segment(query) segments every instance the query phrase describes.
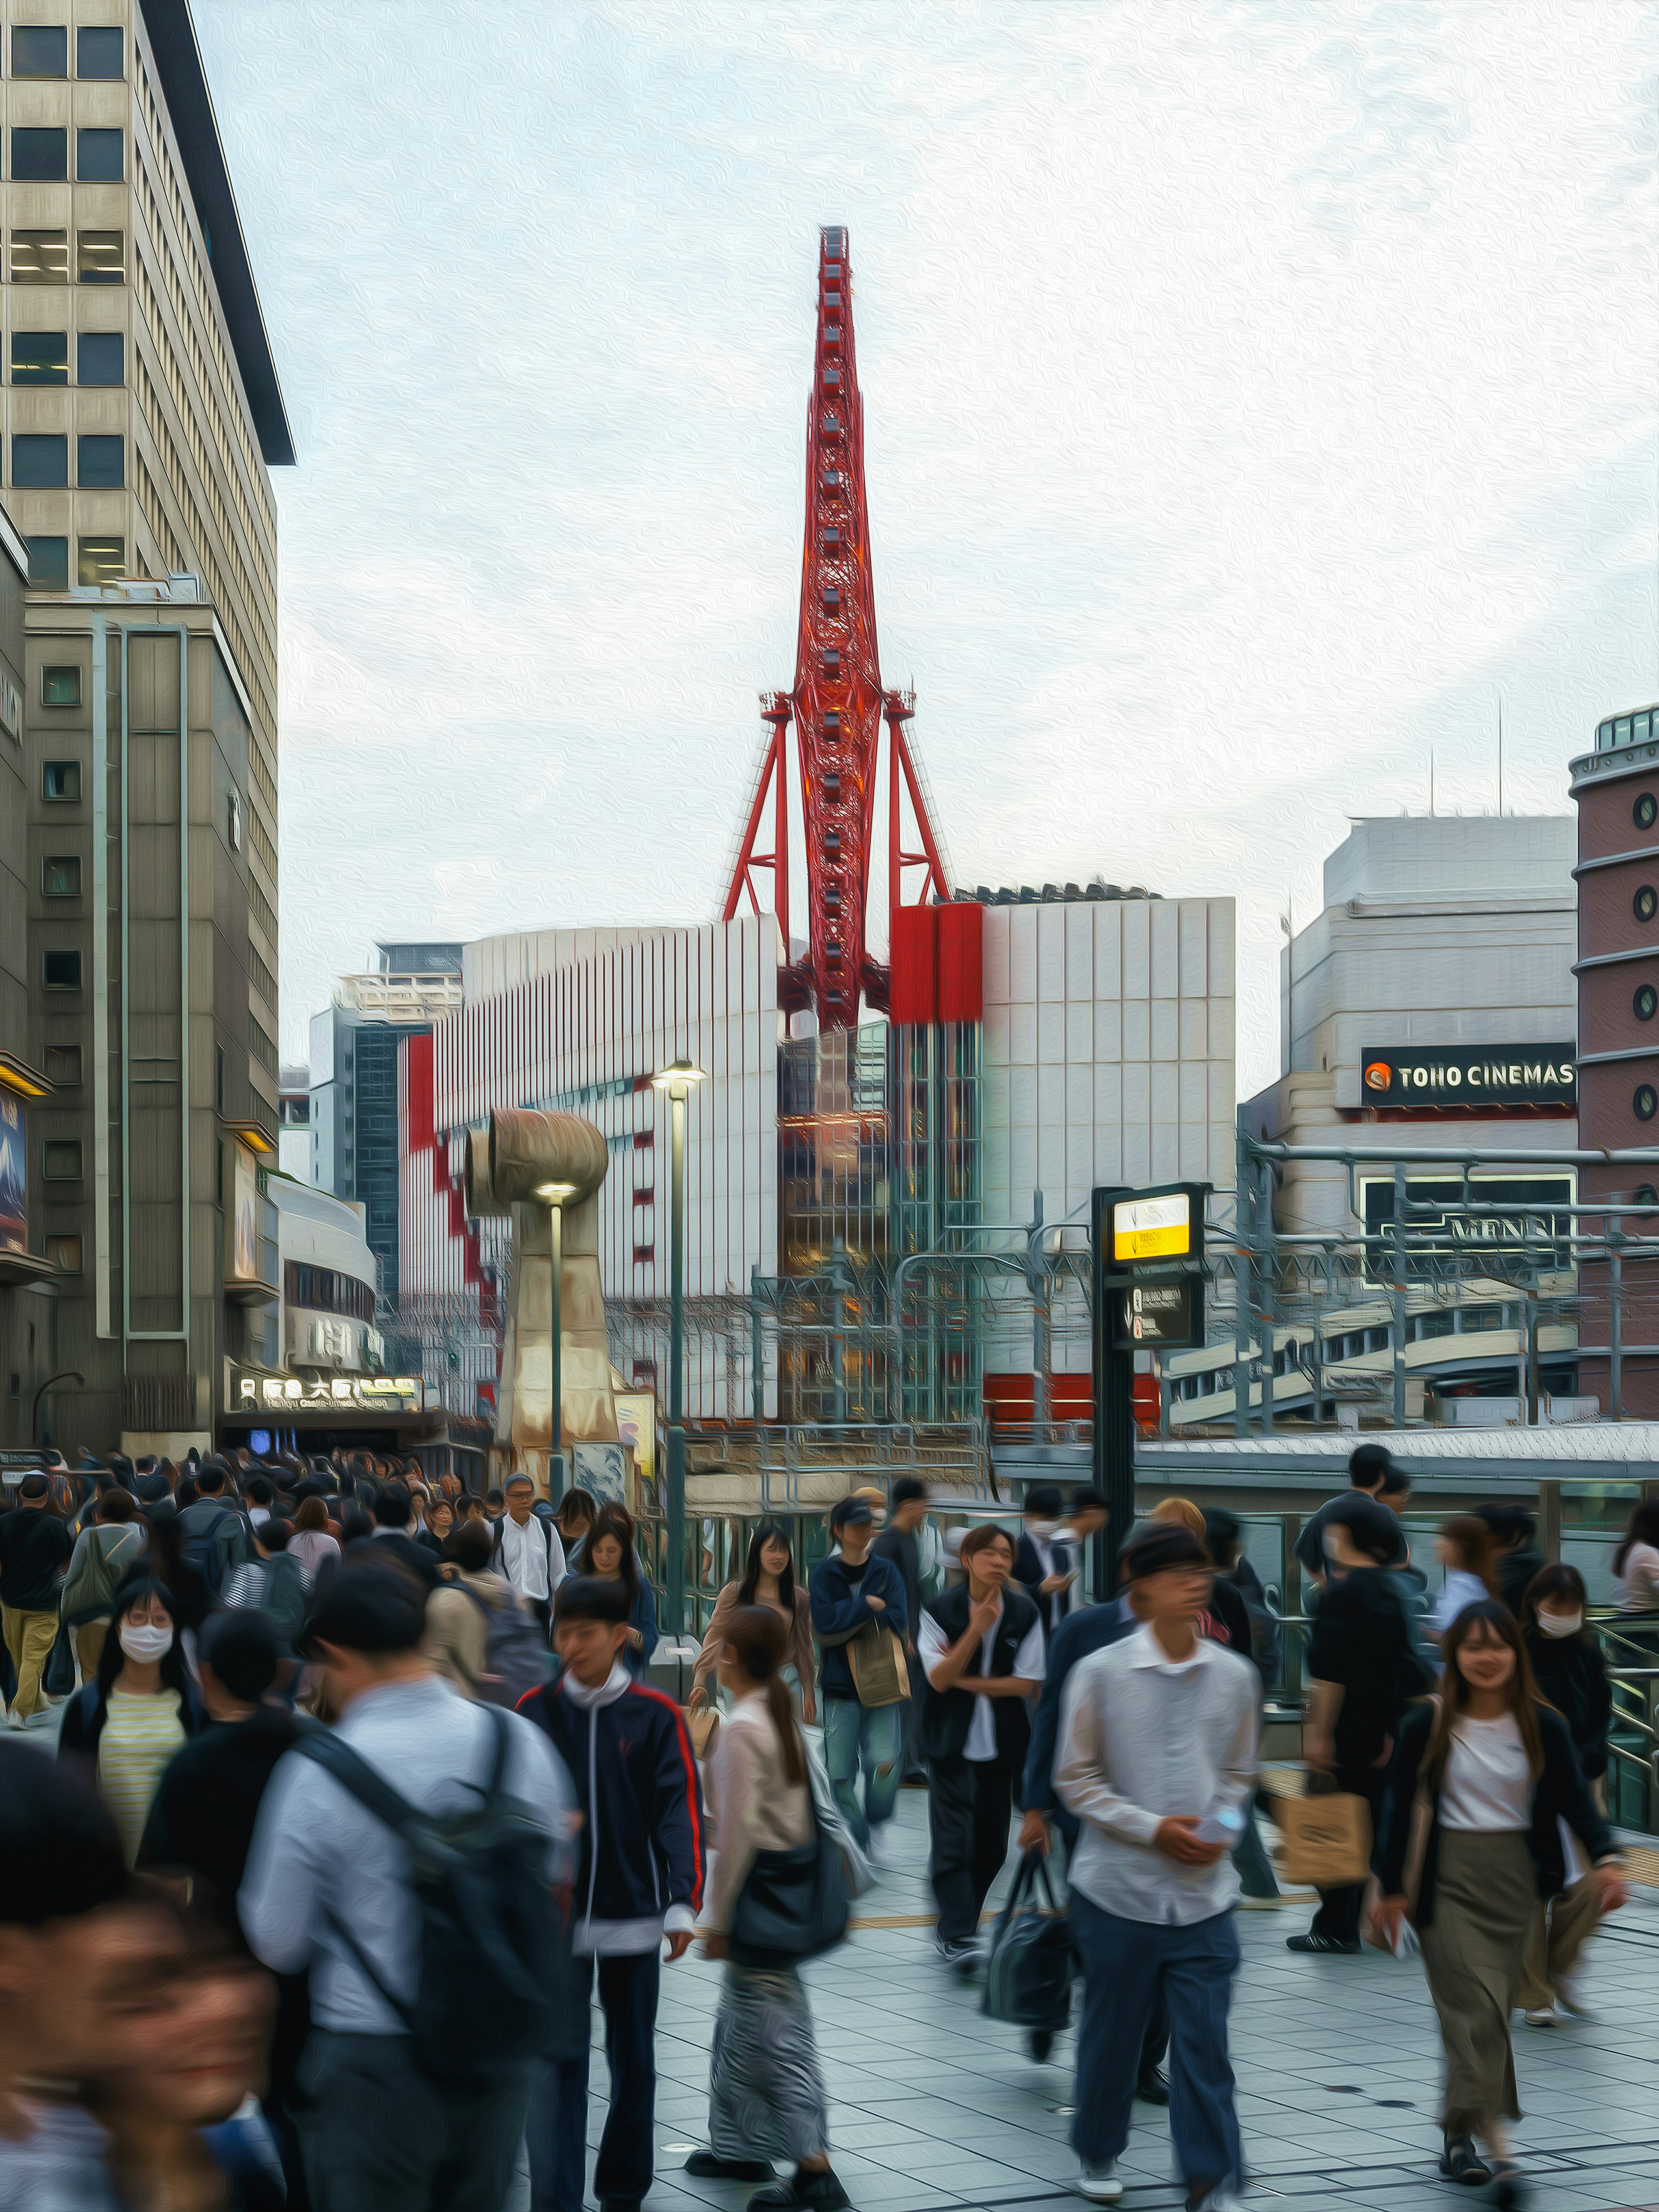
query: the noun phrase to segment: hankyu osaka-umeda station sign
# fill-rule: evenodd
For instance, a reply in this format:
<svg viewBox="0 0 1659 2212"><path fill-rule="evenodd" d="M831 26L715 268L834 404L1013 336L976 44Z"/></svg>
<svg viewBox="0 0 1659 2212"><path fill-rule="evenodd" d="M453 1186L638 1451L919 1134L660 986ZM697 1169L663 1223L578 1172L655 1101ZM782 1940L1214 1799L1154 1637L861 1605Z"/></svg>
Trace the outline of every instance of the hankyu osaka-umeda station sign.
<svg viewBox="0 0 1659 2212"><path fill-rule="evenodd" d="M1552 1044L1399 1047L1365 1047L1362 1055L1362 1103L1431 1112L1452 1107L1571 1107L1577 1104L1575 1045L1559 1042Z"/></svg>

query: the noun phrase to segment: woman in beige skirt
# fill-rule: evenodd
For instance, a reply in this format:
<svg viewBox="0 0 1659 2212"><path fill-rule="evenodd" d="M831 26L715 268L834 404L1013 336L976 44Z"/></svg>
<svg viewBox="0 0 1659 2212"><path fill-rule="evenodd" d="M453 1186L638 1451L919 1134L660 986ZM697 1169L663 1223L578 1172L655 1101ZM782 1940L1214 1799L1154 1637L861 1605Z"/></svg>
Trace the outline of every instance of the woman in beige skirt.
<svg viewBox="0 0 1659 2212"><path fill-rule="evenodd" d="M1441 2175L1463 2184L1494 2183L1493 2202L1509 2209L1524 2203L1525 2182L1512 2154L1508 2123L1521 2117L1509 2030L1536 1905L1559 1893L1567 1877L1562 1822L1590 1863L1602 1913L1625 1902L1623 1868L1609 1830L1587 1790L1565 1721L1540 1699L1519 1630L1505 1606L1490 1599L1468 1605L1446 1628L1442 1695L1410 1711L1401 1725L1375 1862L1382 1891L1377 1922L1392 1945L1407 1917L1418 1932L1445 2052Z"/></svg>

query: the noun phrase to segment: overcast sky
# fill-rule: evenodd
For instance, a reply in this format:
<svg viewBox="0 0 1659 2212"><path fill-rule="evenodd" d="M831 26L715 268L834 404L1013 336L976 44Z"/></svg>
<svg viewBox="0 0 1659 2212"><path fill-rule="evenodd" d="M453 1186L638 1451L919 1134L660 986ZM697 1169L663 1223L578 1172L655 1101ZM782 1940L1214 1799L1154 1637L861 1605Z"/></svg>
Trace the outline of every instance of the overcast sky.
<svg viewBox="0 0 1659 2212"><path fill-rule="evenodd" d="M301 459L276 477L282 527L282 1050L295 1060L335 973L367 964L373 941L543 925L708 918L756 758L757 690L793 681L817 224L849 225L884 678L917 688L915 731L958 882L1108 878L1240 899L1241 1091L1276 1075L1279 915L1317 908L1320 863L1353 815L1424 809L1432 749L1442 809L1492 807L1500 696L1511 807L1566 811L1565 765L1605 710L1656 697L1655 114L1659 10L1626 0L1433 6L1346 0L972 4L536 4L536 0L195 0L201 36Z"/></svg>

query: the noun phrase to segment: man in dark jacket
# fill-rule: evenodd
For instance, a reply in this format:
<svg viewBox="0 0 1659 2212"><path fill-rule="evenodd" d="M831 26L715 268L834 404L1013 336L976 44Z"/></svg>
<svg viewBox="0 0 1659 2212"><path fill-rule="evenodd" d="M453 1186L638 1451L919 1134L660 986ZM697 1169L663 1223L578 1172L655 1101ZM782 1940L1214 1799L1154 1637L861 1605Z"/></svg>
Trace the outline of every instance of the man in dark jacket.
<svg viewBox="0 0 1659 2212"><path fill-rule="evenodd" d="M872 1555L889 1560L898 1571L904 1585L907 1615L910 1627L905 1647L910 1677L910 1698L902 1709L904 1730L903 1778L926 1779L920 1753L920 1734L926 1687L920 1668L915 1663L915 1632L921 1617L921 1551L918 1533L928 1510L927 1485L918 1479L908 1477L898 1480L891 1486L890 1521L871 1546Z"/></svg>
<svg viewBox="0 0 1659 2212"><path fill-rule="evenodd" d="M19 1729L48 1708L40 1681L58 1630L59 1591L73 1546L70 1530L50 1509L51 1484L46 1474L26 1474L20 1486L18 1508L0 1518L0 1625L16 1680L9 1724Z"/></svg>
<svg viewBox="0 0 1659 2212"><path fill-rule="evenodd" d="M1492 1531L1497 1548L1492 1564L1501 1598L1518 1620L1528 1587L1546 1564L1542 1553L1535 1547L1535 1519L1519 1504L1506 1500L1480 1505L1476 1513Z"/></svg>
<svg viewBox="0 0 1659 2212"><path fill-rule="evenodd" d="M929 1688L922 1734L930 1773L931 1879L940 1911L935 1948L947 1964L967 1969L979 1958L975 1937L985 1899L1006 1857L1009 1815L1030 1741L1029 1700L1036 1695L1044 1672L1042 1628L1036 1605L1012 1579L1015 1548L1006 1531L982 1523L963 1538L960 1557L968 1581L928 1602L916 1642Z"/></svg>
<svg viewBox="0 0 1659 2212"><path fill-rule="evenodd" d="M243 1940L234 1909L263 1797L277 1762L297 1739L300 1724L286 1709L264 1702L283 1661L282 1642L270 1617L257 1609L243 1607L214 1613L204 1626L197 1648L201 1693L212 1724L190 1741L167 1763L152 1804L137 1861L140 1869L185 1870L201 1885L195 1900L223 1921L240 1947ZM295 2118L298 2064L310 2027L307 1973L277 1975L277 2002L264 2108L282 2157L290 2212L307 2212L308 2197Z"/></svg>
<svg viewBox="0 0 1659 2212"><path fill-rule="evenodd" d="M869 1706L862 1704L847 1647L856 1638L872 1638L889 1628L904 1643L912 1633L902 1578L892 1561L872 1555L873 1516L866 1500L854 1496L842 1500L830 1512L830 1532L841 1549L812 1570L809 1588L810 1613L820 1648L820 1690L826 1768L842 1813L858 1843L878 1863L882 1863L881 1829L890 1818L902 1776L903 1708L901 1703ZM861 1765L865 1782L865 1804L859 1803L857 1781Z"/></svg>
<svg viewBox="0 0 1659 2212"><path fill-rule="evenodd" d="M682 1957L691 1942L704 1875L703 1808L686 1726L672 1700L635 1680L622 1660L629 1627L629 1597L623 1583L571 1576L555 1592L555 1642L564 1670L559 1680L528 1694L519 1709L546 1730L574 1782L583 1817L572 1906L579 2002L586 2004L596 1960L611 2097L593 2179L602 2212L633 2212L653 2184L654 2130L654 2030L659 1990L659 1944L666 1938L670 1960ZM532 2095L527 2129L534 2212L582 2212L590 2053L585 2041L579 2057L554 2063Z"/></svg>
<svg viewBox="0 0 1659 2212"><path fill-rule="evenodd" d="M185 1556L198 1568L215 1597L222 1593L232 1573L252 1558L251 1534L247 1522L234 1503L222 1462L204 1462L197 1480L198 1497L179 1514L179 1529Z"/></svg>
<svg viewBox="0 0 1659 2212"><path fill-rule="evenodd" d="M373 1504L374 1534L359 1547L349 1547L355 1559L366 1555L380 1563L392 1559L415 1576L429 1592L442 1579L437 1555L416 1541L409 1528L414 1516L413 1499L408 1488L399 1481L385 1485L376 1494Z"/></svg>
<svg viewBox="0 0 1659 2212"><path fill-rule="evenodd" d="M1322 1540L1324 1527L1334 1514L1358 1495L1376 1500L1379 1492L1388 1487L1393 1463L1387 1446L1368 1443L1354 1448L1348 1462L1350 1491L1319 1507L1302 1528L1292 1549L1305 1574L1322 1582L1328 1570ZM1405 1565L1408 1555L1404 1530L1395 1522L1395 1544L1394 1554L1382 1564L1393 1569Z"/></svg>
<svg viewBox="0 0 1659 2212"><path fill-rule="evenodd" d="M1059 1487L1038 1484L1027 1491L1023 1509L1024 1529L1018 1544L1013 1578L1036 1603L1046 1635L1054 1635L1072 1609L1079 1578L1079 1559L1069 1544L1058 1539L1062 1506Z"/></svg>

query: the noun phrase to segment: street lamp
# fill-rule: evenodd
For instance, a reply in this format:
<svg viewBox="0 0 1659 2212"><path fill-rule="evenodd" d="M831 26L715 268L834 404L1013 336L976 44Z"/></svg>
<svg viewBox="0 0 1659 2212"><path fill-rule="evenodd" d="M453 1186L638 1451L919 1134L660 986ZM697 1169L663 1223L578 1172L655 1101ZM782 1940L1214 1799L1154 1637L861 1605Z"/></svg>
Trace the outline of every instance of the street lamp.
<svg viewBox="0 0 1659 2212"><path fill-rule="evenodd" d="M556 1505L562 1497L564 1489L562 1425L562 1205L576 1193L577 1185L563 1182L548 1182L537 1186L537 1194L549 1205L550 1266L550 1417L548 1492L550 1501Z"/></svg>
<svg viewBox="0 0 1659 2212"><path fill-rule="evenodd" d="M678 1059L651 1079L653 1088L667 1092L671 1105L671 1334L668 1393L668 1430L666 1516L669 1549L665 1578L667 1633L678 1640L684 1626L685 1504L685 1436L683 1423L684 1309L685 1222L684 1158L685 1109L690 1085L705 1079L703 1072L687 1058Z"/></svg>

